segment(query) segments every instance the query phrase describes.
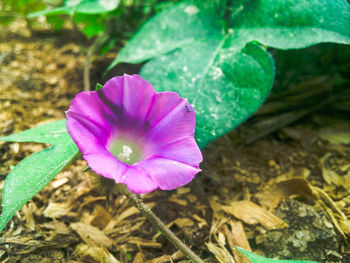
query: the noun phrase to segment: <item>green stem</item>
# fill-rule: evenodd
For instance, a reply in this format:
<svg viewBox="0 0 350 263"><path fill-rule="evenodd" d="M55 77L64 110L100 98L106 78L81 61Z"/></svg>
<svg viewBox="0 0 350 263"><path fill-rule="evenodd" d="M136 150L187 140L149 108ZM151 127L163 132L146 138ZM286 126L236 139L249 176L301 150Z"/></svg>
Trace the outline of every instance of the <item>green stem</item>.
<svg viewBox="0 0 350 263"><path fill-rule="evenodd" d="M159 231L161 231L164 236L176 247L183 252L184 255L194 263L204 263L204 261L202 260L187 246L156 216L143 202L140 196L133 193L129 191L125 185L121 184L117 184L118 191L126 196L141 212Z"/></svg>

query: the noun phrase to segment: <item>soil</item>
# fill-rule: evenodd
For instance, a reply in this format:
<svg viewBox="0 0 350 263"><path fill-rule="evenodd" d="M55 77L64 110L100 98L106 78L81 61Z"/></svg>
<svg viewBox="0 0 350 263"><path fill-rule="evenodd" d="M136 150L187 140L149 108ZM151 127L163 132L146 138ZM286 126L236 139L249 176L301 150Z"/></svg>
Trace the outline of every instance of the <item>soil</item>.
<svg viewBox="0 0 350 263"><path fill-rule="evenodd" d="M202 170L190 184L173 191L157 191L143 196L144 202L187 244L207 262L248 262L233 246L239 246L265 256L283 259L304 259L322 262L350 262L350 249L348 241L350 233L350 152L349 93L346 89L349 85L349 48L333 45L324 45L301 51L273 52L278 70L273 94L258 113L236 130L211 143L204 151L204 160L201 166ZM79 158L62 172L14 216L0 235L0 262L147 262L151 263L172 262L189 262L121 195L113 195L107 208L105 194L100 188L95 175L83 171L86 162ZM83 89L83 66L89 42L72 30L68 29L55 34L48 32L30 32L20 20L11 27L0 30L0 136L7 135L63 118L72 98ZM0 189L13 166L32 153L44 149L45 145L29 143L24 144L0 142ZM100 75L118 53L110 52L106 55L93 58L90 77L92 87L98 82L102 84L111 76L138 72L140 65L120 65L103 80Z"/></svg>

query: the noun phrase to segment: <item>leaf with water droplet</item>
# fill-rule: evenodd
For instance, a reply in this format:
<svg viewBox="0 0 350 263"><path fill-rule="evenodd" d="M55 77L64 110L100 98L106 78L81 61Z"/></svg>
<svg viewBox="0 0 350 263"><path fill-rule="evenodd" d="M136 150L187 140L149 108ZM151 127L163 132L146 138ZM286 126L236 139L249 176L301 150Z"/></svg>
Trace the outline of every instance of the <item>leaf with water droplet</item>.
<svg viewBox="0 0 350 263"><path fill-rule="evenodd" d="M5 137L0 137L1 141L30 142L34 142L52 144L51 146L39 152L32 154L21 161L6 177L4 186L2 192L2 213L0 217L0 232L18 209L19 209L45 186L69 163L70 163L79 152L77 147L67 132L65 124L65 119L40 126L15 134Z"/></svg>
<svg viewBox="0 0 350 263"><path fill-rule="evenodd" d="M206 0L187 0L171 6L149 20L134 36L120 52L109 68L121 62L138 63L149 60L141 70L141 75L151 82L158 91L172 90L187 98L194 107L197 120L196 139L202 148L210 141L226 133L244 121L259 108L271 90L274 77L274 62L263 46L268 46L283 49L300 48L323 42L350 43L350 28L349 24L350 10L349 4L344 0L325 1L321 0L266 0L262 1L252 0L220 1Z"/></svg>

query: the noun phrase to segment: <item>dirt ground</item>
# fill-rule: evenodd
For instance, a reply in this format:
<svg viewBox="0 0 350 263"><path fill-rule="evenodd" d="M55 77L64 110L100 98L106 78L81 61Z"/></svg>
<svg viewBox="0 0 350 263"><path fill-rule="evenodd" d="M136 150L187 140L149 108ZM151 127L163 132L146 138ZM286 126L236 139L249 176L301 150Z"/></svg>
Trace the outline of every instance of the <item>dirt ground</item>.
<svg viewBox="0 0 350 263"><path fill-rule="evenodd" d="M211 143L204 151L204 160L201 166L202 170L190 184L175 191L157 191L143 196L145 203L187 244L207 262L229 262L244 263L249 262L234 249L236 245L268 257L288 259L305 259L323 262L350 262L350 247L348 241L350 233L350 114L349 92L350 76L349 48L345 54L342 46L321 46L303 51L273 52L278 70L274 89L279 95L272 95L259 112L235 131ZM101 190L95 177L87 172L83 172L86 163L81 158L70 165L15 215L0 235L0 262L113 262L134 263L189 262L122 196L114 195L107 209L105 194ZM83 90L83 67L87 45L83 38L70 30L54 34L44 31L32 33L21 24L0 31L0 135L7 135L62 118L75 94ZM45 145L0 142L0 190L11 168L29 154L44 149ZM105 82L99 76L115 56L115 51L92 60L91 77L92 85ZM121 65L108 76L137 72L139 66ZM288 86L289 91L281 93ZM292 54L294 61L288 60Z"/></svg>

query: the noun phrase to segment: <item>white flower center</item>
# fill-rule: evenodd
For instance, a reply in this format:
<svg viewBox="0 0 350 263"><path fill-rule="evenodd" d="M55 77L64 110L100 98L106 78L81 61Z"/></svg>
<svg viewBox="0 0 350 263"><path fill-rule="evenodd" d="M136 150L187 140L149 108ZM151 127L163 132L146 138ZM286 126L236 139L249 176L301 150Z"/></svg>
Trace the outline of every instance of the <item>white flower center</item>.
<svg viewBox="0 0 350 263"><path fill-rule="evenodd" d="M123 140L118 139L113 141L112 142L109 147L110 152L119 160L127 164L131 165L141 160L142 160L142 154L139 146L135 144L125 140Z"/></svg>
<svg viewBox="0 0 350 263"><path fill-rule="evenodd" d="M131 147L127 146L128 145L123 145L122 148L123 148L123 152L119 153L117 156L118 159L125 162L128 161L130 161L130 155L131 155L133 151L132 151Z"/></svg>

